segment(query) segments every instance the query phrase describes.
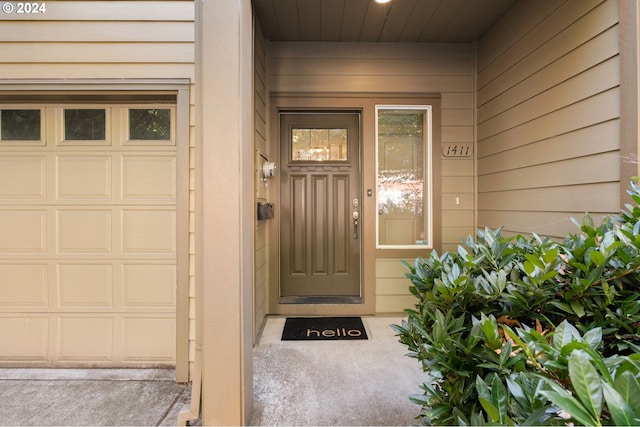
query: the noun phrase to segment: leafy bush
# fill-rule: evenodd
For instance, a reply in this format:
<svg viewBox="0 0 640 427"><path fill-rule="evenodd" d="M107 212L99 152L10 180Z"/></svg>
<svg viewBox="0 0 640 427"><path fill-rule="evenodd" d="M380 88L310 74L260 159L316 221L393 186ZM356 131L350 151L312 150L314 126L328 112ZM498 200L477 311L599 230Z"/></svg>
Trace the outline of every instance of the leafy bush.
<svg viewBox="0 0 640 427"><path fill-rule="evenodd" d="M569 235L560 242L535 235L504 237L501 230L479 229L476 240L469 236L455 252L431 253L429 257L417 259L413 265L406 263L411 293L418 299L415 307L406 311L408 319L394 326L401 342L408 347L410 356L419 360L429 377L423 385L424 395L411 397L424 408L420 416L425 423L470 425L491 424L563 424L568 421L558 417L558 413L571 417L573 422L591 424L620 422L620 412L634 421L640 407L629 401L631 395L622 393L616 388L617 377L603 368L615 369L626 356L625 384L637 383L639 369L635 368L640 331L640 188L632 181L629 193L636 205L626 205L617 218L606 218L597 228L588 214L578 225L580 232ZM612 408L608 399L598 401L602 404L583 408L589 416L576 412L577 402L584 407L587 394L581 386L587 384L588 393L601 389L605 396L620 395L623 403ZM593 366L597 374L580 378L574 369Z"/></svg>

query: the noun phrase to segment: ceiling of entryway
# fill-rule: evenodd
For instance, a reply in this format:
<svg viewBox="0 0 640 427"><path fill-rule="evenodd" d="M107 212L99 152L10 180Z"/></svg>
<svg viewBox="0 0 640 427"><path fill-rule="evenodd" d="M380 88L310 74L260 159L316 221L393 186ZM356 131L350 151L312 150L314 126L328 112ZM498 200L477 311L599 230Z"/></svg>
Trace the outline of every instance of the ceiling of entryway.
<svg viewBox="0 0 640 427"><path fill-rule="evenodd" d="M266 38L273 41L320 41L351 42L469 42L480 38L517 0L393 0L389 3L379 4L374 0L254 0L257 16L261 23Z"/></svg>

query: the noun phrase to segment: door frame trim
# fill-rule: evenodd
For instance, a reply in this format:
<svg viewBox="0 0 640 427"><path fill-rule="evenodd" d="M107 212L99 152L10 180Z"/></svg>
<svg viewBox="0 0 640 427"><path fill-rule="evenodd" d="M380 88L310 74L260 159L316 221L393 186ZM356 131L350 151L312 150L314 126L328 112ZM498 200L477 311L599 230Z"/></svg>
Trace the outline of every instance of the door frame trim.
<svg viewBox="0 0 640 427"><path fill-rule="evenodd" d="M375 189L375 156L368 155L365 146L375 140L375 104L435 104L433 121L434 125L434 144L439 143L439 123L440 93L319 93L297 92L271 92L269 97L268 146L269 158L280 159L279 120L280 111L292 110L297 111L355 111L361 114L360 142L361 182L362 189L361 206L362 219L361 226L361 269L362 303L350 304L331 303L321 304L283 304L279 298L279 221L270 222L268 233L269 249L268 282L268 313L278 315L371 315L376 313L376 258L414 258L418 256L425 256L424 252L413 250L393 251L393 256L375 248L375 220L370 220L369 213L376 211L376 198L366 196L368 188ZM434 247L440 248L441 235L439 192L434 195ZM270 190L270 196L277 207L280 202L279 185L274 183ZM433 169L434 188L440 188L440 172L437 166Z"/></svg>
<svg viewBox="0 0 640 427"><path fill-rule="evenodd" d="M319 302L306 303L304 299L295 302L281 299L280 294L280 244L279 240L280 230L280 221L274 221L269 231L269 242L276 242L269 247L273 248L269 257L269 312L273 314L286 315L358 315L373 314L375 310L375 289L372 285L375 275L368 266L372 265L372 259L367 257L364 233L361 233L361 241L360 282L361 294L357 301L332 298ZM330 113L348 112L360 114L360 130L359 153L361 194L364 194L363 145L365 139L363 121L363 108L361 104L362 99L330 94L282 93L270 93L270 106L269 133L272 143L268 146L270 157L274 159L280 159L280 112L288 112ZM280 207L280 183L272 187L275 205Z"/></svg>
<svg viewBox="0 0 640 427"><path fill-rule="evenodd" d="M278 109L279 138L280 170L278 186L279 191L283 191L285 169L294 168L287 173L300 174L297 168L305 169L309 167L316 172L306 172L314 176L318 173L316 169L320 164L310 164L305 162L291 163L288 159L292 142L287 131L287 136L283 137L281 126L284 120L289 126L313 126L319 124L322 128L330 123L334 125L338 124L346 126L352 130L357 140L354 147L350 135L348 152L349 175L352 179L357 171L357 178L349 186L349 190L356 190L353 194L349 191L348 201L353 197L362 198L362 139L360 135L362 127L362 111L349 109L330 110L306 109ZM353 273L357 275L357 293L346 295L293 295L283 296L283 283L279 282L278 291L279 304L361 304L363 300L362 264L362 239L358 238L355 244L358 248L357 263L357 270L353 268ZM342 175L342 163L327 162L333 174ZM287 232L287 228L283 226L284 213L277 218L280 233ZM349 261L355 261L350 250L355 247L348 230L350 244L348 254ZM349 218L347 219L349 230L351 222L350 215L353 208L349 202ZM280 196L279 212L283 212L282 205L283 200ZM351 276L348 281L352 285L356 284ZM278 248L279 256L283 248L281 243ZM335 277L336 281L346 280ZM287 280L297 281L294 277ZM281 256L279 261L286 261ZM278 241L282 242L281 234ZM313 281L317 279L306 277ZM279 269L283 271L281 263ZM360 206L356 209L361 212Z"/></svg>

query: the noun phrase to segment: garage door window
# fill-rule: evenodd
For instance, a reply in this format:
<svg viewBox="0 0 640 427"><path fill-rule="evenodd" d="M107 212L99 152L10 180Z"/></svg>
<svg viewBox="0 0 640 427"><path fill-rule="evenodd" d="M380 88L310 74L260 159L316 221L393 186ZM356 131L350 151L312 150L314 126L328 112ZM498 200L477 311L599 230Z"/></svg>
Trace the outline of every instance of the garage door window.
<svg viewBox="0 0 640 427"><path fill-rule="evenodd" d="M0 139L3 141L41 141L41 109L5 109L0 111Z"/></svg>
<svg viewBox="0 0 640 427"><path fill-rule="evenodd" d="M64 139L67 141L102 141L106 140L106 113L105 109L64 109Z"/></svg>
<svg viewBox="0 0 640 427"><path fill-rule="evenodd" d="M129 140L148 141L148 140L167 141L171 139L171 109L129 109Z"/></svg>

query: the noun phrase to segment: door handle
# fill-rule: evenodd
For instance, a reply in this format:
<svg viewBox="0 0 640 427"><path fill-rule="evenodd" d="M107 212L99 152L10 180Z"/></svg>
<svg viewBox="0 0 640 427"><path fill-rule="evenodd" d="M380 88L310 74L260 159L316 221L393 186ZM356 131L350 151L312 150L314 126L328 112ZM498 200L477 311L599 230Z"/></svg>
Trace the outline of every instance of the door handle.
<svg viewBox="0 0 640 427"><path fill-rule="evenodd" d="M358 228L359 212L357 211L353 211L352 214L353 224L354 226L353 239L358 239Z"/></svg>

